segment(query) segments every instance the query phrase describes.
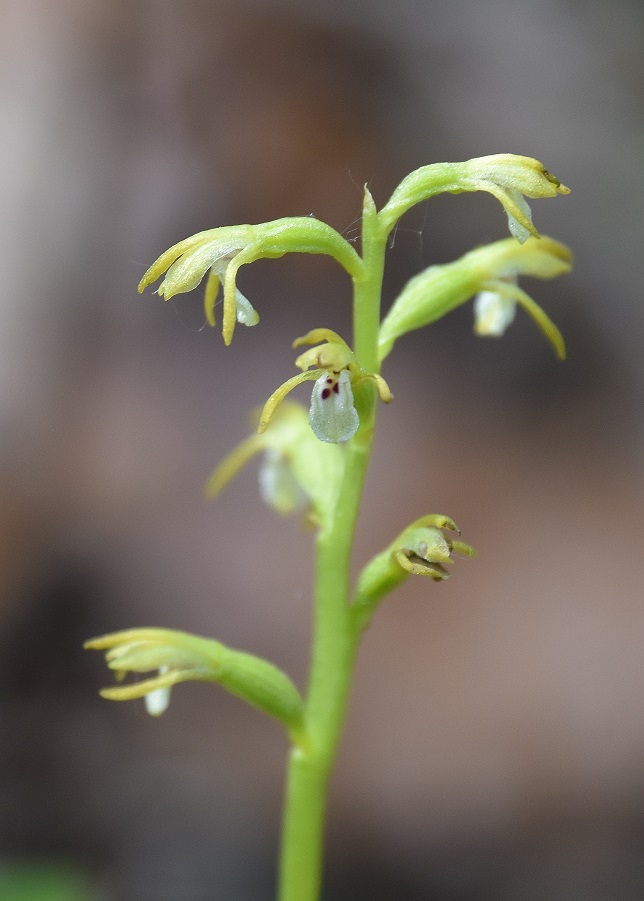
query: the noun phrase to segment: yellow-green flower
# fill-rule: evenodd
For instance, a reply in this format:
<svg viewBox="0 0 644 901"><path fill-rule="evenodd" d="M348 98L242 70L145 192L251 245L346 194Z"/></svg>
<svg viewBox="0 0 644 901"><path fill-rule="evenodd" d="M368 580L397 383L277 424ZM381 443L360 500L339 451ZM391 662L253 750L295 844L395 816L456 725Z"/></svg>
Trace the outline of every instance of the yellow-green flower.
<svg viewBox="0 0 644 901"><path fill-rule="evenodd" d="M411 575L425 576L435 581L442 581L448 577L448 567L452 562L453 551L470 558L476 555L474 549L460 540L451 538L447 533L460 531L452 519L444 515L432 514L420 518L403 531L386 549L377 555L365 566L358 580L353 608L353 615L356 628L363 629L368 625L379 602L405 581Z"/></svg>
<svg viewBox="0 0 644 901"><path fill-rule="evenodd" d="M252 246L255 239L252 226L243 225L209 230L194 235L174 245L158 258L145 273L138 286L139 294L165 272L165 276L156 293L168 300L180 293L187 293L197 287L208 272L204 301L205 316L210 325L215 326L214 307L220 283L226 284L226 279L230 264L245 248ZM247 299L237 290L232 273L233 286L228 285L229 295L232 289L233 300L229 304L238 320L247 325L255 325L259 318Z"/></svg>
<svg viewBox="0 0 644 901"><path fill-rule="evenodd" d="M167 300L178 294L188 292L196 288L208 272L204 301L205 316L210 325L215 325L214 307L220 284L224 287L223 317L223 337L227 346L232 341L236 320L248 325L255 325L259 318L249 301L236 288L237 272L241 266L262 258L278 258L289 252L324 254L332 256L354 277L361 278L364 273L364 264L352 246L328 225L312 217L293 217L255 225L242 225L217 228L201 232L176 244L160 256L145 273L138 287L140 293L165 273L157 293Z"/></svg>
<svg viewBox="0 0 644 901"><path fill-rule="evenodd" d="M156 673L143 680L102 689L100 695L108 700L123 701L143 698L151 715L160 715L168 705L170 689L183 681L208 681L217 683L230 692L281 721L289 730L294 740L301 742L303 734L303 703L295 686L281 670L261 658L229 648L214 640L174 630L155 628L134 628L90 639L83 645L86 649L104 651L107 665L114 673L117 681L122 682L129 673Z"/></svg>
<svg viewBox="0 0 644 901"><path fill-rule="evenodd" d="M537 239L532 238L522 245L510 238L477 248L452 263L432 266L411 279L404 288L381 323L379 338L379 354L382 361L389 354L396 340L411 331L429 325L481 292L490 292L514 305L518 303L526 310L553 346L560 359L565 356L564 340L557 327L542 309L517 284L518 277L525 275L547 280L570 271L573 256L566 246L546 236ZM502 321L501 310L505 311L506 327L512 312L507 303L497 304L496 319L486 319L491 312L491 300L487 298L482 302L483 310L477 317L477 331L481 334L492 334Z"/></svg>
<svg viewBox="0 0 644 901"><path fill-rule="evenodd" d="M563 185L537 159L513 154L495 154L457 163L437 163L422 167L409 174L399 185L378 215L380 221L387 231L391 230L399 218L414 205L443 192L455 193L485 191L497 198L507 213L510 232L522 244L529 235L539 236L533 223L530 208L524 198L546 198L569 193L569 189Z"/></svg>
<svg viewBox="0 0 644 901"><path fill-rule="evenodd" d="M464 190L484 190L495 196L503 206L508 217L508 224L510 232L520 243L524 243L530 235L540 237L533 223L531 209L524 197L545 198L570 193L570 189L565 186L536 159L512 154L496 154L470 160L465 164L469 186Z"/></svg>

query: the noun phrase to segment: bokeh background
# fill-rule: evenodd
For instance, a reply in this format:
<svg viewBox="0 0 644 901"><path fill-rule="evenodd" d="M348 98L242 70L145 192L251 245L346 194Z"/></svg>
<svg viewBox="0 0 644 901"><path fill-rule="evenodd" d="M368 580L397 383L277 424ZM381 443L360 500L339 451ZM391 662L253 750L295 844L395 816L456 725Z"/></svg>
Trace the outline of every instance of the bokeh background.
<svg viewBox="0 0 644 901"><path fill-rule="evenodd" d="M210 685L181 685L160 722L147 717L141 704L108 704L95 692L110 680L99 656L81 652L83 638L122 627L156 625L194 630L269 657L305 685L310 631L311 539L294 520L278 521L260 505L252 466L212 506L203 503L202 484L214 465L248 430L247 414L292 372L291 338L319 325L349 331L349 287L343 274L325 259L289 257L244 268L240 283L263 317L257 329L238 329L231 349L203 323L199 293L167 303L134 290L144 269L168 245L205 227L312 213L353 237L365 181L380 205L408 170L427 163L509 151L538 157L574 190L570 197L533 204L537 227L573 246L577 267L566 279L528 286L565 332L570 358L561 365L529 321L519 317L502 341L474 339L469 307L400 342L385 372L397 400L383 411L356 554L358 565L425 511L451 514L481 555L457 564L447 584L409 583L383 607L363 645L350 714L330 800L326 899L624 901L644 898L644 689L643 394L644 8L634 0L491 0L334 2L330 0L3 0L0 42L2 288L0 301L0 895L10 901L263 901L273 896L285 743L279 728ZM487 194L439 197L405 217L389 252L385 304L418 269L506 235L505 215Z"/></svg>

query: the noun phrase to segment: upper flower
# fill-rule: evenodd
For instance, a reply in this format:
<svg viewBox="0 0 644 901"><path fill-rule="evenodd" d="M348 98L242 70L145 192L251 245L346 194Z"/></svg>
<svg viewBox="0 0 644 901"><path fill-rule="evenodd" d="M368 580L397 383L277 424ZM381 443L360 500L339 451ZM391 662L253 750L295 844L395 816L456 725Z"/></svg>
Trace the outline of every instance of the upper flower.
<svg viewBox="0 0 644 901"><path fill-rule="evenodd" d="M414 205L442 192L456 193L482 190L490 193L500 201L508 216L508 222L511 233L522 244L529 235L539 236L532 222L531 211L524 197L545 198L569 193L569 189L563 185L537 159L513 154L495 154L457 163L436 163L415 170L402 181L378 215L380 221L388 232L403 214Z"/></svg>
<svg viewBox="0 0 644 901"><path fill-rule="evenodd" d="M567 272L571 269L572 256L568 247L544 235L540 240L530 239L524 246L509 238L475 249L452 263L431 266L410 280L397 298L381 324L379 338L379 353L381 361L389 354L395 341L406 333L430 324L481 292L493 292L496 298L506 298L511 305L495 303L494 322L489 318L490 298L482 300L483 308L477 312L478 334L499 333L501 321L507 327L516 302L523 306L552 344L560 358L565 357L565 346L560 332L542 309L516 283L520 275L549 279Z"/></svg>
<svg viewBox="0 0 644 901"><path fill-rule="evenodd" d="M332 256L354 277L362 277L364 270L363 262L350 244L328 225L312 217L293 217L255 225L242 225L217 228L201 232L176 244L160 256L145 273L138 287L139 294L165 273L157 292L167 300L180 293L189 292L198 286L208 272L204 301L205 316L210 325L215 325L214 307L220 283L224 286L223 319L223 335L226 345L231 343L236 321L253 326L259 318L249 301L236 288L237 271L243 265L261 258L276 258L290 252L326 254Z"/></svg>
<svg viewBox="0 0 644 901"><path fill-rule="evenodd" d="M571 191L554 176L537 159L510 154L497 154L471 160L466 163L467 179L471 185L463 190L483 190L489 192L499 200L507 213L509 230L520 243L524 243L530 235L540 237L533 223L530 207L524 197L537 198L553 197L559 194L567 194Z"/></svg>

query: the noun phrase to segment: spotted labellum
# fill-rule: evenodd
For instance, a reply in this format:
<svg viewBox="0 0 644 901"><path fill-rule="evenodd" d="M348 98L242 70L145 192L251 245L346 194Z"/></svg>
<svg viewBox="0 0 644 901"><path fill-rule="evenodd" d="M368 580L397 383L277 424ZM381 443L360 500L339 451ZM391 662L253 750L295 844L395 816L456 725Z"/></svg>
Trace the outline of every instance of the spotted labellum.
<svg viewBox="0 0 644 901"><path fill-rule="evenodd" d="M311 428L318 439L325 442L336 443L347 441L356 433L359 423L358 414L354 406L353 394L348 370L344 369L338 373L328 372L320 376L315 382L312 393L309 415Z"/></svg>

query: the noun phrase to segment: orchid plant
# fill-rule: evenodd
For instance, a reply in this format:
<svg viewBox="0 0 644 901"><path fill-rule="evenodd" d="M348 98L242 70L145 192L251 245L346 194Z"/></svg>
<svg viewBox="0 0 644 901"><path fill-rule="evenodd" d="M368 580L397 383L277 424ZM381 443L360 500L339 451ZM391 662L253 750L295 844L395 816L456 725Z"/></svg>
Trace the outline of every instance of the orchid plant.
<svg viewBox="0 0 644 901"><path fill-rule="evenodd" d="M326 791L341 734L359 642L381 601L412 574L438 582L447 578L454 553L471 558L475 550L459 539L460 531L449 515L421 515L366 564L354 585L350 578L353 542L374 437L378 404L394 400L380 369L398 341L410 331L429 325L474 297L475 332L480 335L501 335L509 326L519 305L530 315L562 360L565 355L564 341L555 324L517 282L522 275L549 279L570 271L572 255L563 244L537 233L526 198L546 198L569 191L534 158L500 153L463 162L427 165L406 176L380 211L365 186L360 253L333 228L314 218L287 218L262 224L215 228L180 241L160 256L140 280L140 292L164 276L157 293L167 299L196 288L205 277L204 309L207 322L214 327L217 292L223 285L223 340L230 345L237 322L252 327L259 315L237 287L238 270L245 264L290 253L329 254L345 269L353 284L353 333L351 343L323 324L294 341L293 348L308 347L294 360L297 371L272 393L258 417L258 428L220 463L207 482L207 494L214 499L253 456L260 454L259 487L262 498L280 514L304 513L315 529L314 631L308 688L303 694L285 673L266 660L206 638L160 628L136 628L92 639L85 647L106 652L107 664L121 684L100 691L111 701L143 698L150 714L159 715L167 707L172 686L191 679L215 682L283 724L290 744L286 781L278 894L279 901L316 901L321 889ZM382 318L381 289L388 237L405 211L441 192L480 191L490 192L504 207L512 237L475 249L450 264L432 266L411 279ZM314 382L309 409L285 397L306 380ZM150 674L141 681L123 682L128 673Z"/></svg>

